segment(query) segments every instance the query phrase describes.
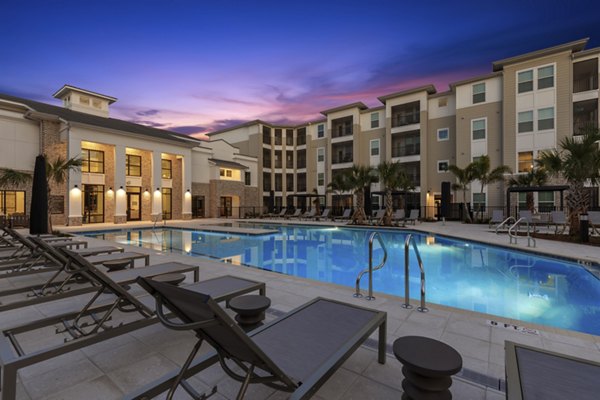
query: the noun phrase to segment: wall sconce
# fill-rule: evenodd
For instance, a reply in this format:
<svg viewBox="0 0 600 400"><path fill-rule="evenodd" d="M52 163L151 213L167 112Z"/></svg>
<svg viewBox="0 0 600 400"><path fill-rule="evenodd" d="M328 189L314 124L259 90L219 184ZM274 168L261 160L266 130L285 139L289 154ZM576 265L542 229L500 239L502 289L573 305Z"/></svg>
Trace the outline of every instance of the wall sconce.
<svg viewBox="0 0 600 400"><path fill-rule="evenodd" d="M123 186L120 186L120 190L123 190Z"/></svg>
<svg viewBox="0 0 600 400"><path fill-rule="evenodd" d="M160 192L160 188L157 188L156 191L159 192Z"/></svg>
<svg viewBox="0 0 600 400"><path fill-rule="evenodd" d="M188 190L185 192L190 193L190 189L186 189Z"/></svg>
<svg viewBox="0 0 600 400"><path fill-rule="evenodd" d="M74 189L78 189L78 185L76 183L74 186Z"/></svg>
<svg viewBox="0 0 600 400"><path fill-rule="evenodd" d="M147 193L145 194L149 193L149 190L147 188L145 188L144 193Z"/></svg>
<svg viewBox="0 0 600 400"><path fill-rule="evenodd" d="M112 191L112 187L109 187L108 191Z"/></svg>

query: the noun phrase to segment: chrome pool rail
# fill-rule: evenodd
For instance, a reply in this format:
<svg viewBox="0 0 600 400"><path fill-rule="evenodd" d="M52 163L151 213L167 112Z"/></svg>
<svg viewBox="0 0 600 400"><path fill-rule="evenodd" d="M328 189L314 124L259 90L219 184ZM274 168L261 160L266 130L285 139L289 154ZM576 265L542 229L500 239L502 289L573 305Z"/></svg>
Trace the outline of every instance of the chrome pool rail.
<svg viewBox="0 0 600 400"><path fill-rule="evenodd" d="M412 234L408 234L405 241L405 301L402 307L407 309L411 309L413 305L410 305L409 292L409 278L410 260L409 253L411 243L416 255L420 270L420 306L416 309L421 312L428 312L425 299L426 295L425 280L425 273L422 260L414 238Z"/></svg>
<svg viewBox="0 0 600 400"><path fill-rule="evenodd" d="M386 248L379 232L372 232L369 238L368 247L369 245L369 267L359 273L356 279L356 290L353 296L358 298L363 297L360 291L360 282L364 274L368 272L368 295L364 298L367 300L374 300L375 298L373 294L372 275L374 271L381 269L385 264L387 260L388 254ZM375 239L377 239L384 253L381 263L374 267L373 266L373 243Z"/></svg>
<svg viewBox="0 0 600 400"><path fill-rule="evenodd" d="M516 222L516 219L512 216L510 216L507 218L502 222L496 226L495 231L496 234L500 234L499 233L500 228L506 225L511 222Z"/></svg>

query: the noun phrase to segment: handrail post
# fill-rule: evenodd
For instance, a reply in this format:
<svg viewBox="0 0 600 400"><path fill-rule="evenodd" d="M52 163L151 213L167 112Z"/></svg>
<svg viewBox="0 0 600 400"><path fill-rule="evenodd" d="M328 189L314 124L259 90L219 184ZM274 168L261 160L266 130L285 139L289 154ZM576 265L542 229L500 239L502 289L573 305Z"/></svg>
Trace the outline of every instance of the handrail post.
<svg viewBox="0 0 600 400"><path fill-rule="evenodd" d="M405 302L401 306L406 309L411 309L412 307L410 304L409 293L410 289L409 280L409 259L410 261L409 252L409 245L412 238L412 234L408 234L405 243Z"/></svg>
<svg viewBox="0 0 600 400"><path fill-rule="evenodd" d="M370 300L374 299L373 294L372 276L373 272L373 264L372 260L373 256L373 242L370 238L369 243L369 258L368 279L368 295L365 299Z"/></svg>
<svg viewBox="0 0 600 400"><path fill-rule="evenodd" d="M368 294L365 298L368 300L374 300L373 291L372 277L373 271L377 270L383 267L387 260L387 250L378 232L373 232L370 236L368 244L369 254L369 264L368 269L361 271L358 275L356 280L355 291L352 297L359 298L364 296L360 292L360 282L364 274L368 272L369 283L368 284ZM380 245L384 252L383 259L381 263L373 269L373 242L376 237Z"/></svg>
<svg viewBox="0 0 600 400"><path fill-rule="evenodd" d="M421 312L428 312L425 299L426 294L425 281L425 273L423 263L417 246L413 236L410 233L405 240L405 302L401 307L408 309L413 308L410 304L409 291L409 262L410 258L409 256L410 244L412 243L413 248L416 255L420 271L420 306L416 309Z"/></svg>

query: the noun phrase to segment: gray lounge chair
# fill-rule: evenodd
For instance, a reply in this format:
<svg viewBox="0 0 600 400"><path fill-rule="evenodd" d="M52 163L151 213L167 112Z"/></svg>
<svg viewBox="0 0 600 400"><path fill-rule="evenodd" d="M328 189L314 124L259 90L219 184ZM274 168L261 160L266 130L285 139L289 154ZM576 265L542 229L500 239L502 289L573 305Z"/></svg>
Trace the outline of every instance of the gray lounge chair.
<svg viewBox="0 0 600 400"><path fill-rule="evenodd" d="M392 223L398 226L403 225L401 226L405 226L406 222L406 218L405 211L404 209L397 209L392 215Z"/></svg>
<svg viewBox="0 0 600 400"><path fill-rule="evenodd" d="M299 208L297 208L294 212L294 213L290 215L286 215L285 218L288 219L295 218L299 218L301 216L302 212L303 211Z"/></svg>
<svg viewBox="0 0 600 400"><path fill-rule="evenodd" d="M260 383L291 394L290 399L309 399L343 363L375 330L379 328L378 363L385 364L386 332L386 313L324 298L316 298L272 322L247 334L207 295L140 278L137 282L155 297L157 316L166 327L176 330L193 330L199 339L180 370L171 373L124 398L129 399L153 398L168 389L167 399L171 399L180 384L194 399L204 398L186 383L185 379L218 362L230 377L242 383L236 398L242 400L249 384ZM216 350L194 361L195 356L204 340ZM166 317L162 306L170 310L177 319Z"/></svg>
<svg viewBox="0 0 600 400"><path fill-rule="evenodd" d="M334 221L341 220L346 220L346 221L350 219L351 215L351 209L345 209L343 212L342 216L338 218L334 218Z"/></svg>
<svg viewBox="0 0 600 400"><path fill-rule="evenodd" d="M559 227L560 229L560 234L562 234L565 230L567 226L567 222L565 213L562 211L552 211L551 214L551 220L548 225L554 225L555 229L555 234L559 234Z"/></svg>
<svg viewBox="0 0 600 400"><path fill-rule="evenodd" d="M492 216L489 222L489 228L493 227L491 226L493 225L497 225L501 223L505 220L504 211L500 209L494 209L492 212Z"/></svg>
<svg viewBox="0 0 600 400"><path fill-rule="evenodd" d="M58 315L47 316L43 319L36 319L14 326L4 326L0 328L0 358L2 390L2 400L12 400L16 399L17 375L18 370L96 343L116 337L158 322L153 310L154 302L151 296L135 297L112 280L108 274L99 274L97 268L90 268L84 258L68 250L64 250L72 259L73 263L81 266L83 276L93 275L100 285L99 290L83 307L75 302L64 306L72 310ZM263 295L265 294L265 283L231 276L223 276L198 282L186 286L189 290L208 294L216 301L227 301L240 295L256 291ZM58 324L64 328L56 331L63 339L65 333L70 338L62 343L28 352L20 345L18 334L30 334L34 331L47 328ZM114 326L110 326L110 320L116 309L131 314L138 314L139 318L128 317L126 322ZM99 299L99 293L105 289L113 295Z"/></svg>
<svg viewBox="0 0 600 400"><path fill-rule="evenodd" d="M36 238L30 239L54 260L61 264L61 268L57 270L44 283L11 289L0 292L0 297L9 296L13 298L18 294L27 294L26 298L0 303L0 311L4 311L47 302L96 291L101 284L95 279L97 275L105 273L99 268L92 274L86 273L96 265L108 261L133 261L141 258L145 260L146 266L142 268L134 268L111 272L108 277L120 285L126 285L134 282L138 276L152 277L163 274L193 272L195 282L199 279L199 267L175 262L171 262L149 265L149 255L140 253L133 253L128 258L126 253L120 253L112 255L93 256L84 260L88 263L84 268L78 264L73 264L66 256L43 241ZM76 277L85 277L81 282L75 282Z"/></svg>
<svg viewBox="0 0 600 400"><path fill-rule="evenodd" d="M506 400L533 400L537 399L552 400L574 399L581 400L597 400L600 392L600 363L578 358L512 342L506 340L505 348L506 382L507 387Z"/></svg>
<svg viewBox="0 0 600 400"><path fill-rule="evenodd" d="M590 229L592 234L595 234L600 235L600 211L588 211L588 218Z"/></svg>
<svg viewBox="0 0 600 400"><path fill-rule="evenodd" d="M407 223L410 222L412 222L414 226L415 225L419 218L419 210L417 209L412 209L407 219L406 218Z"/></svg>
<svg viewBox="0 0 600 400"><path fill-rule="evenodd" d="M380 209L376 211L374 215L371 219L370 223L372 224L370 225L380 225L383 223L383 219L385 215L385 209Z"/></svg>
<svg viewBox="0 0 600 400"><path fill-rule="evenodd" d="M316 221L320 221L318 220L323 219L325 220L329 217L330 211L329 207L328 209L327 207L322 213L322 214L317 216L317 215L312 218Z"/></svg>
<svg viewBox="0 0 600 400"><path fill-rule="evenodd" d="M313 210L308 210L304 213L300 219L305 219L307 220L312 218L315 217L316 213L316 209L311 209Z"/></svg>

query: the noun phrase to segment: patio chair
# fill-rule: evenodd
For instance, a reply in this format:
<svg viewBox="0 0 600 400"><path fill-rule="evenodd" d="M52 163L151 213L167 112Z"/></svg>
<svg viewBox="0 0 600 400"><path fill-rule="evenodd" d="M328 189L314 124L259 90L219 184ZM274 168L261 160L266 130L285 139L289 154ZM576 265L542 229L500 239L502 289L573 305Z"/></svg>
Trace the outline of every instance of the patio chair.
<svg viewBox="0 0 600 400"><path fill-rule="evenodd" d="M136 259L144 258L146 266L142 268L131 268L108 273L109 278L121 286L133 283L138 276L154 277L161 274L194 272L194 281L198 281L199 277L198 267L176 262L168 262L159 264L149 265L149 255L140 253L121 253L110 255L92 256L85 259L86 264L84 269L80 264L74 264L69 258L40 239L30 238L45 254L58 262L60 266L44 283L15 288L0 292L0 296L9 296L14 297L18 294L27 294L24 299L0 303L0 311L4 311L65 298L96 291L100 285L95 277L106 272L98 268L93 274L86 273L97 265L109 261L128 261L132 262ZM74 280L78 277L86 278L79 281ZM76 283L76 286L68 286Z"/></svg>
<svg viewBox="0 0 600 400"><path fill-rule="evenodd" d="M505 341L506 388L506 400L561 399L596 400L600 391L600 363L517 343Z"/></svg>
<svg viewBox="0 0 600 400"><path fill-rule="evenodd" d="M589 224L591 231L592 234L595 234L600 235L600 211L588 211L588 218Z"/></svg>
<svg viewBox="0 0 600 400"><path fill-rule="evenodd" d="M210 296L141 278L137 282L156 298L156 312L162 323L170 329L194 331L198 340L181 369L170 373L140 390L125 397L127 399L153 398L168 389L167 399L171 400L179 385L195 399L203 398L184 380L218 361L228 376L242 383L236 398L242 400L250 384L260 383L284 392L291 392L290 399L309 399L359 346L379 327L378 363L385 364L387 313L323 298L317 298L247 335ZM216 350L194 361L196 354L204 340ZM166 317L162 307L171 311L177 319Z"/></svg>
<svg viewBox="0 0 600 400"><path fill-rule="evenodd" d="M280 212L280 213L275 215L276 218L284 218L287 212L287 208L282 208Z"/></svg>
<svg viewBox="0 0 600 400"><path fill-rule="evenodd" d="M405 226L406 222L406 218L405 211L404 209L397 209L392 215L392 223L396 225L397 226L401 226L399 225Z"/></svg>
<svg viewBox="0 0 600 400"><path fill-rule="evenodd" d="M315 217L316 213L316 209L311 209L313 210L308 210L299 218L307 220L312 218Z"/></svg>
<svg viewBox="0 0 600 400"><path fill-rule="evenodd" d="M329 216L330 212L330 210L331 209L328 208L324 209L321 215L315 216L312 218L316 221L320 221L318 220L322 219L326 220Z"/></svg>
<svg viewBox="0 0 600 400"><path fill-rule="evenodd" d="M500 209L494 209L492 212L492 216L489 222L489 227L491 230L492 225L497 225L501 223L505 220L504 211Z"/></svg>
<svg viewBox="0 0 600 400"><path fill-rule="evenodd" d="M529 210L520 210L519 213L519 219L523 219L524 221L530 223L528 224L532 224L534 223L533 219L533 215L531 211Z"/></svg>
<svg viewBox="0 0 600 400"><path fill-rule="evenodd" d="M286 214L285 219L298 218L301 216L302 212L303 211L299 208L297 208L294 212L293 214L287 215Z"/></svg>
<svg viewBox="0 0 600 400"><path fill-rule="evenodd" d="M342 216L338 218L334 218L334 221L341 220L346 220L346 221L350 219L351 215L351 209L347 208L348 209L344 209Z"/></svg>
<svg viewBox="0 0 600 400"><path fill-rule="evenodd" d="M370 225L380 225L383 223L383 219L385 215L385 209L380 209L378 210L377 210L371 219L370 223L372 224Z"/></svg>
<svg viewBox="0 0 600 400"><path fill-rule="evenodd" d="M555 229L555 234L559 234L560 233L558 231L561 227L560 234L564 233L565 230L567 226L567 222L565 213L562 211L552 211L551 214L551 219L549 223L549 225L554 225Z"/></svg>
<svg viewBox="0 0 600 400"><path fill-rule="evenodd" d="M415 225L419 218L419 210L417 209L412 209L410 212L409 216L406 219L406 223L411 222Z"/></svg>
<svg viewBox="0 0 600 400"><path fill-rule="evenodd" d="M73 302L62 305L62 314L48 315L41 320L36 314L31 316L28 321L15 326L3 325L0 329L0 358L2 390L2 400L12 400L16 399L17 372L21 369L85 347L97 343L152 325L158 321L154 313L152 297L148 295L136 297L112 280L109 274L99 273L98 269L85 262L84 258L69 250L63 250L73 262L73 266L81 268L81 273L88 278L95 279L99 285L98 290L84 305L78 302ZM216 302L225 301L244 294L257 291L264 296L266 288L264 283L232 276L221 276L184 286L189 290L210 295ZM61 326L56 331L61 344L51 344L34 350L24 349L19 340L19 335L30 335L36 331L49 332L48 327ZM116 310L130 314L126 320L112 326L110 322L114 316ZM109 292L113 296L99 296L104 291ZM133 317L134 313L138 318Z"/></svg>

